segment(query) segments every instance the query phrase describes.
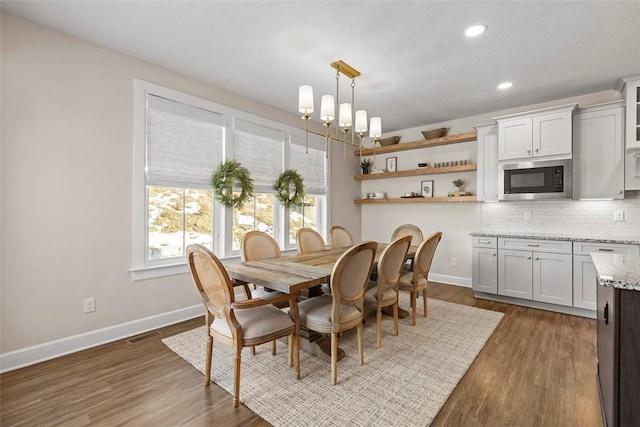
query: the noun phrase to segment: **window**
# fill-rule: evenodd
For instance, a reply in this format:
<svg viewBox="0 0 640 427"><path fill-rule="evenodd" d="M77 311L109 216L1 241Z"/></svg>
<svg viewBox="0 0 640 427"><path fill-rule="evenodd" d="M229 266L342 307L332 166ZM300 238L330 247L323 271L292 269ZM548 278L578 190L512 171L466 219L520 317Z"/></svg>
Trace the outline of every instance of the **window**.
<svg viewBox="0 0 640 427"><path fill-rule="evenodd" d="M326 157L324 140L311 137L307 154L304 140L297 129L159 86L136 80L134 93L135 109L134 132L134 280L186 272L184 254L188 244L199 243L210 248L221 258L239 255L241 237L249 230L261 230L275 237L283 249L295 248L295 233L301 227L311 227L325 234L326 214ZM233 157L250 171L254 180L254 196L240 209L225 208L216 201L210 183L212 174L219 163ZM277 202L272 186L280 173L287 169L297 169L305 179L305 189L308 196L304 207L287 211Z"/></svg>

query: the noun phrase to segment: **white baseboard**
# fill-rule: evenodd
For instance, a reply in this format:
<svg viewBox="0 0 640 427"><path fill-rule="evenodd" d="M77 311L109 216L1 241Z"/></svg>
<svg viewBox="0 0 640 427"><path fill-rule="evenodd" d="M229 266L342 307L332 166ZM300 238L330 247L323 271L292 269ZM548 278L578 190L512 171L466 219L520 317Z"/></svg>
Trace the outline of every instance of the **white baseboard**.
<svg viewBox="0 0 640 427"><path fill-rule="evenodd" d="M472 282L470 278L437 274L432 274L430 273L428 277L429 281L455 285L463 287L472 288Z"/></svg>
<svg viewBox="0 0 640 427"><path fill-rule="evenodd" d="M129 322L37 345L5 353L0 354L0 373L3 373L90 348L136 335L152 330L204 315L204 307L200 304L193 306Z"/></svg>

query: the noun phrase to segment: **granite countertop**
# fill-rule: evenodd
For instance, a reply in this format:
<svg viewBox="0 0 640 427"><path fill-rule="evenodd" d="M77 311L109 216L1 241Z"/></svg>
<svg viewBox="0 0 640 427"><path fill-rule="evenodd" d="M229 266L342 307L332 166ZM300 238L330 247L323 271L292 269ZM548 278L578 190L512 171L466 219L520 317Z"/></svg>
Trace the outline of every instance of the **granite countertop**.
<svg viewBox="0 0 640 427"><path fill-rule="evenodd" d="M477 237L517 238L527 239L548 240L569 241L582 242L601 243L624 244L633 244L637 245L640 244L640 239L632 240L634 239L616 239L594 238L588 238L571 236L549 235L551 234L525 232L521 233L506 233L484 232L473 232L469 235Z"/></svg>
<svg viewBox="0 0 640 427"><path fill-rule="evenodd" d="M635 255L617 254L593 253L590 254L599 278L600 284L604 286L610 286L621 289L640 291L640 256Z"/></svg>

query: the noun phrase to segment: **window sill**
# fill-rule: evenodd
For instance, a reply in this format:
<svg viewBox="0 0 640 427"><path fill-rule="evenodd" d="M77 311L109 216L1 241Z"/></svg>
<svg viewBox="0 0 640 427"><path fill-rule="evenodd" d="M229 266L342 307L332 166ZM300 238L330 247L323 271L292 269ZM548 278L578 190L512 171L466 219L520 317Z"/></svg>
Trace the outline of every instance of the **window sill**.
<svg viewBox="0 0 640 427"><path fill-rule="evenodd" d="M172 264L156 265L130 269L134 282L139 281L185 274L190 274L186 261ZM233 256L231 257L220 259L226 263L235 263L240 262L240 256ZM294 250L286 250L281 252L283 256L293 255L297 254L297 250L293 249Z"/></svg>

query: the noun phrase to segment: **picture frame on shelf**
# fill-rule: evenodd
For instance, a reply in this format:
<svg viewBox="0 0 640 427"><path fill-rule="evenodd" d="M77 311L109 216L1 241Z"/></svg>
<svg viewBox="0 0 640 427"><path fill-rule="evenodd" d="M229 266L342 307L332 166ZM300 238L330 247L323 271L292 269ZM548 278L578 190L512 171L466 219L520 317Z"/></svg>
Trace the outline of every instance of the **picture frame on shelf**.
<svg viewBox="0 0 640 427"><path fill-rule="evenodd" d="M397 170L397 157L387 157L386 160L386 168L387 172L396 172Z"/></svg>
<svg viewBox="0 0 640 427"><path fill-rule="evenodd" d="M424 181L421 181L421 195L424 197L433 197L433 185L434 181L432 180L428 180Z"/></svg>

